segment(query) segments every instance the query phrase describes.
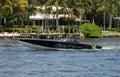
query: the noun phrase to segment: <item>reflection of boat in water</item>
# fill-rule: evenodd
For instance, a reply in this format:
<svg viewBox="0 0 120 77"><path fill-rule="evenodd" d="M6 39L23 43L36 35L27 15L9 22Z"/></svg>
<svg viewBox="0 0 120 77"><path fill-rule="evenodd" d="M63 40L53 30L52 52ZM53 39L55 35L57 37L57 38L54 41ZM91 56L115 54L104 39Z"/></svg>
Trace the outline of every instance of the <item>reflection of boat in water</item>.
<svg viewBox="0 0 120 77"><path fill-rule="evenodd" d="M34 45L38 48L51 49L55 50L64 49L102 49L102 47L100 46L93 45L83 44L78 41L79 40L71 39L67 39L55 40L41 39L34 39L24 38L19 40L25 43L31 44L33 46Z"/></svg>

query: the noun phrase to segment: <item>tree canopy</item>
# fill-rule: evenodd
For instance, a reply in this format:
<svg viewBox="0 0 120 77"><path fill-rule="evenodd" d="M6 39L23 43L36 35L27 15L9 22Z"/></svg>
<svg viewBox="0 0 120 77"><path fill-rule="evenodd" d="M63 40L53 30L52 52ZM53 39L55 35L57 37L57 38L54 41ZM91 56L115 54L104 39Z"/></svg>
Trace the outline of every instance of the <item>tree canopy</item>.
<svg viewBox="0 0 120 77"><path fill-rule="evenodd" d="M114 26L113 21L114 17L117 16L117 17L120 16L120 0L0 0L0 22L2 25L6 25L9 22L15 22L17 24L16 20L17 21L26 21L29 15L36 14L36 12L40 12L41 11L35 8L38 6L40 7L45 6L56 6L57 8L56 12L56 16L61 13L70 14L72 18L74 15L81 20L90 20L91 23L96 23L94 24L103 25L101 26L112 28ZM60 7L63 9L58 9L58 7ZM56 23L57 26L60 23ZM49 13L53 13L54 12L49 12ZM53 10L51 9L49 9L51 11ZM55 22L59 22L58 20ZM120 21L117 22L120 23ZM48 10L48 9L44 9L47 10ZM45 11L47 12L49 11Z"/></svg>

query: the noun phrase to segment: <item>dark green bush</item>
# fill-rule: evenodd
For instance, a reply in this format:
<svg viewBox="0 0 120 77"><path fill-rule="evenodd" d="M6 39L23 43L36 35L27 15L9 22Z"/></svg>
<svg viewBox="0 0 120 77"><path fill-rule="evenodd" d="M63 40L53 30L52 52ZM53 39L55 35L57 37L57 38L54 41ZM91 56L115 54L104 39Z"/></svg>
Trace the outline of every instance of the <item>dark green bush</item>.
<svg viewBox="0 0 120 77"><path fill-rule="evenodd" d="M60 17L59 22L60 25L69 25L73 24L74 21L73 18L67 17Z"/></svg>
<svg viewBox="0 0 120 77"><path fill-rule="evenodd" d="M96 38L101 37L101 31L99 26L95 24L87 23L84 24L80 26L82 27L80 28L83 34L87 37L91 37Z"/></svg>
<svg viewBox="0 0 120 77"><path fill-rule="evenodd" d="M0 28L0 32L4 32L4 29L2 28Z"/></svg>
<svg viewBox="0 0 120 77"><path fill-rule="evenodd" d="M13 32L13 28L5 28L4 31L7 32Z"/></svg>

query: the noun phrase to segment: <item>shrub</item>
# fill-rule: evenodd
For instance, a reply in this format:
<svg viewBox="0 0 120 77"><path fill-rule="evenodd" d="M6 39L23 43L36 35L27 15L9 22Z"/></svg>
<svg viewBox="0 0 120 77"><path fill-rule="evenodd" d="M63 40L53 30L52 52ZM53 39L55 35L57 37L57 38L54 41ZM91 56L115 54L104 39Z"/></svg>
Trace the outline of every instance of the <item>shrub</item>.
<svg viewBox="0 0 120 77"><path fill-rule="evenodd" d="M60 25L68 25L73 24L74 20L73 18L67 17L60 17L59 22Z"/></svg>
<svg viewBox="0 0 120 77"><path fill-rule="evenodd" d="M0 32L4 32L4 29L2 28L0 28Z"/></svg>
<svg viewBox="0 0 120 77"><path fill-rule="evenodd" d="M19 33L21 29L21 32L26 32L26 28L5 28L4 31L7 32L13 32L14 29L14 32L18 32Z"/></svg>
<svg viewBox="0 0 120 77"><path fill-rule="evenodd" d="M107 30L111 31L118 31L119 33L119 28L112 28Z"/></svg>
<svg viewBox="0 0 120 77"><path fill-rule="evenodd" d="M82 33L87 37L92 37L96 38L101 37L101 31L99 26L95 24L87 23L84 24L80 26L82 27L80 28Z"/></svg>

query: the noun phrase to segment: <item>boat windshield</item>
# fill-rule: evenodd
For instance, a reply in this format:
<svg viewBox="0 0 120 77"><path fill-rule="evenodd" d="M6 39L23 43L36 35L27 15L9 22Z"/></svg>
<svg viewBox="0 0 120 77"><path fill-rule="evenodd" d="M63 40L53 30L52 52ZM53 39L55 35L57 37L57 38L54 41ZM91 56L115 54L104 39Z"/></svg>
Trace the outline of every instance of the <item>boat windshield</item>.
<svg viewBox="0 0 120 77"><path fill-rule="evenodd" d="M81 43L79 41L72 38L68 39L61 39L60 41L73 43Z"/></svg>

